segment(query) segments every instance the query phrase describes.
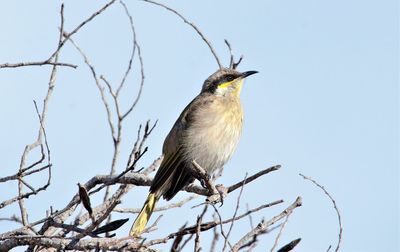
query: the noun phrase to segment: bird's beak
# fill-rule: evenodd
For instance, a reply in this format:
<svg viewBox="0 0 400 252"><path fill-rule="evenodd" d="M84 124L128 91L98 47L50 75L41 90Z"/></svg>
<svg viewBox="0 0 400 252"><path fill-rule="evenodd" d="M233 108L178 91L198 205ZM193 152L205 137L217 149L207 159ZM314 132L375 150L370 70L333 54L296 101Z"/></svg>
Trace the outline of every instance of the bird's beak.
<svg viewBox="0 0 400 252"><path fill-rule="evenodd" d="M242 78L245 78L251 75L258 73L258 71L245 71L247 72L243 72L241 75Z"/></svg>

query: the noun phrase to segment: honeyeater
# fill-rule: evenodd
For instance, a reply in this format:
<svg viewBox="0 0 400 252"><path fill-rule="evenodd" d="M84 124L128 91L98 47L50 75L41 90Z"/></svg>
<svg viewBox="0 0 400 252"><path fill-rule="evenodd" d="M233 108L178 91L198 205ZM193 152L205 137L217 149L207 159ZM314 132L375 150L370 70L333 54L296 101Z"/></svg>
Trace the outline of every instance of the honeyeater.
<svg viewBox="0 0 400 252"><path fill-rule="evenodd" d="M200 93L189 103L179 116L166 138L163 145L163 160L152 182L148 196L130 231L130 236L136 237L142 233L154 209L156 202L162 197L167 200L171 199L184 187L195 180L188 167L192 165L194 160L210 175L217 170L221 169L225 163L229 160L237 145L241 134L243 117L243 112L240 100L240 93L244 79L258 71L239 72L230 68L221 68L205 80Z"/></svg>

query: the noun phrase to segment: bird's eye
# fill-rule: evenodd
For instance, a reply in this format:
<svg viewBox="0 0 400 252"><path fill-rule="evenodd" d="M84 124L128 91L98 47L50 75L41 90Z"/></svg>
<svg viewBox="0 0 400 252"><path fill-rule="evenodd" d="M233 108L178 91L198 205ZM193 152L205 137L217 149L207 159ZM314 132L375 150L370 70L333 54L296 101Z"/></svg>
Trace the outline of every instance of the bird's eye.
<svg viewBox="0 0 400 252"><path fill-rule="evenodd" d="M233 81L234 80L234 76L232 75L228 75L226 78L227 81Z"/></svg>

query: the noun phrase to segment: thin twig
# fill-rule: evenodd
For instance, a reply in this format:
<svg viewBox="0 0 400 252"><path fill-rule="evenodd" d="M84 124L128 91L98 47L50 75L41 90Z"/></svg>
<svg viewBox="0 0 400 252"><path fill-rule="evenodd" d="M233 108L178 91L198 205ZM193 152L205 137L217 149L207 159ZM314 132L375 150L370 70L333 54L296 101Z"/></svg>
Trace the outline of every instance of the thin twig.
<svg viewBox="0 0 400 252"><path fill-rule="evenodd" d="M8 63L0 64L0 68L12 68L29 66L33 66L52 65L53 67L60 66L65 66L75 68L77 68L77 65L66 63L57 62L59 61L57 60L53 61L51 60L57 56L60 50L64 45L67 40L74 34L76 33L84 26L104 11L111 5L116 1L112 0L90 16L82 22L71 32L66 36L66 38L59 43L56 49L52 54L47 60L31 62L12 63Z"/></svg>
<svg viewBox="0 0 400 252"><path fill-rule="evenodd" d="M219 234L217 228L218 227L214 227L213 230L213 237L210 248L210 252L215 252L218 240L219 240ZM215 212L213 216L214 221L215 221L219 220L217 219L217 215Z"/></svg>
<svg viewBox="0 0 400 252"><path fill-rule="evenodd" d="M124 9L125 12L129 19L132 36L132 51L129 60L127 68L123 77L115 93L115 94L118 98L120 92L123 87L125 83L126 79L130 72L132 67L132 64L136 49L136 35L135 28L133 24L133 19L129 12L127 7L125 3L121 0L120 3Z"/></svg>
<svg viewBox="0 0 400 252"><path fill-rule="evenodd" d="M254 229L249 232L244 236L233 246L232 251L236 252L245 242L253 237L258 234L265 231L268 227L272 225L276 222L290 214L296 208L302 205L302 201L301 197L297 197L297 199L288 207L278 215L275 216L266 222L264 221L260 222Z"/></svg>
<svg viewBox="0 0 400 252"><path fill-rule="evenodd" d="M233 69L234 58L233 55L231 46L227 39L224 40L224 41L228 48L230 56L230 59L229 68Z"/></svg>
<svg viewBox="0 0 400 252"><path fill-rule="evenodd" d="M305 179L310 181L315 185L321 189L323 190L323 191L329 198L333 204L335 210L337 215L339 227L338 241L335 250L336 252L339 251L340 246L342 238L342 232L343 230L341 216L340 212L338 208L335 200L327 190L315 180L300 173L299 175Z"/></svg>
<svg viewBox="0 0 400 252"><path fill-rule="evenodd" d="M179 244L181 243L183 236L184 235L179 235L181 236L176 236L176 238L175 238L171 247L170 252L177 252L181 250L182 248L183 247L179 248ZM186 222L179 230L181 230L185 228L187 224Z"/></svg>
<svg viewBox="0 0 400 252"><path fill-rule="evenodd" d="M201 214L197 217L196 227L195 238L194 252L200 252L201 248L200 243L200 233L201 233L200 229L202 222L204 216L207 211L208 207L208 205L205 205L203 210Z"/></svg>
<svg viewBox="0 0 400 252"><path fill-rule="evenodd" d="M89 17L82 22L77 26L75 28L72 32L69 32L61 42L60 42L58 47L54 53L50 56L48 60L50 60L56 56L61 48L65 45L65 42L71 38L71 36L78 32L80 29L104 11L116 1L114 0L112 0L106 4L101 8L97 11L95 12ZM60 34L64 34L63 32Z"/></svg>
<svg viewBox="0 0 400 252"><path fill-rule="evenodd" d="M223 223L222 218L218 210L214 204L210 204L212 205L217 216L219 221L220 231L221 234L224 238L224 246L223 251L224 251L226 244L227 243L230 247L232 250L232 246L228 239L228 237L225 233L223 227ZM234 220L236 218L230 218ZM231 222L231 223L232 224L234 221Z"/></svg>
<svg viewBox="0 0 400 252"><path fill-rule="evenodd" d="M161 207L157 207L152 211L155 212L163 211L175 208L179 208L181 207L188 202L194 199L198 198L198 195L192 195L178 202L169 204ZM141 209L139 208L116 208L112 211L116 212L123 213L139 213Z"/></svg>
<svg viewBox="0 0 400 252"><path fill-rule="evenodd" d="M227 192L229 193L243 186L243 182L245 184L247 184L251 182L259 177L269 173L273 171L276 171L280 169L281 167L281 165L277 165L270 167L259 172L235 184L228 187L227 188Z"/></svg>
<svg viewBox="0 0 400 252"><path fill-rule="evenodd" d="M275 205L283 203L283 200L278 200L276 201L262 205L256 208L250 210L236 217L221 221L217 220L218 221L212 221L204 223L201 226L201 231L203 232L222 224L230 223L230 222L239 220L253 213L269 207L275 206ZM165 243L169 240L179 235L186 234L194 234L196 231L196 226L190 226L180 231L173 233L170 234L164 238L161 239L157 239L150 241L145 244L146 246L150 246L156 244Z"/></svg>
<svg viewBox="0 0 400 252"><path fill-rule="evenodd" d="M237 214L239 208L241 196L243 191L247 176L247 172L243 181L242 186L240 190L239 194L237 198L236 207L232 218L235 218ZM223 252L225 249L227 244L228 238L230 235L233 228L233 226L235 222L231 222L226 238L224 241Z"/></svg>
<svg viewBox="0 0 400 252"><path fill-rule="evenodd" d="M191 26L200 36L205 43L206 43L214 57L217 63L219 68L222 69L223 67L216 53L211 44L199 29L196 25L186 19L185 17L175 10L161 3L156 2L151 0L141 0L161 7L173 13L179 17L187 24Z"/></svg>
<svg viewBox="0 0 400 252"><path fill-rule="evenodd" d="M56 62L52 62L48 60L43 60L45 61L24 62L14 63L6 63L0 64L0 68L14 68L30 66L42 66L46 65L55 66L61 66L70 67L75 69L79 66L72 64L68 63Z"/></svg>
<svg viewBox="0 0 400 252"><path fill-rule="evenodd" d="M283 223L280 226L279 232L278 233L275 239L273 246L270 251L273 252L277 246L278 244L279 238L280 238L284 228L285 228L286 225L288 221L290 214L288 214L285 219Z"/></svg>

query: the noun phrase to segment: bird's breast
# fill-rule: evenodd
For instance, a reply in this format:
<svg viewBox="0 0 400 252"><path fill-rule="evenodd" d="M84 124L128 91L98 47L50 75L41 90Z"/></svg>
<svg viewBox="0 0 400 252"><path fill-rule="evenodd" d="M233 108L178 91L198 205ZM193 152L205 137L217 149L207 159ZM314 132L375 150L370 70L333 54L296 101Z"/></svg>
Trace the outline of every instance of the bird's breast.
<svg viewBox="0 0 400 252"><path fill-rule="evenodd" d="M243 116L242 107L239 100L235 98L230 100L217 99L196 110L191 123L185 134L185 157L189 163L194 160L210 173L222 167L230 158L236 148L241 134Z"/></svg>

